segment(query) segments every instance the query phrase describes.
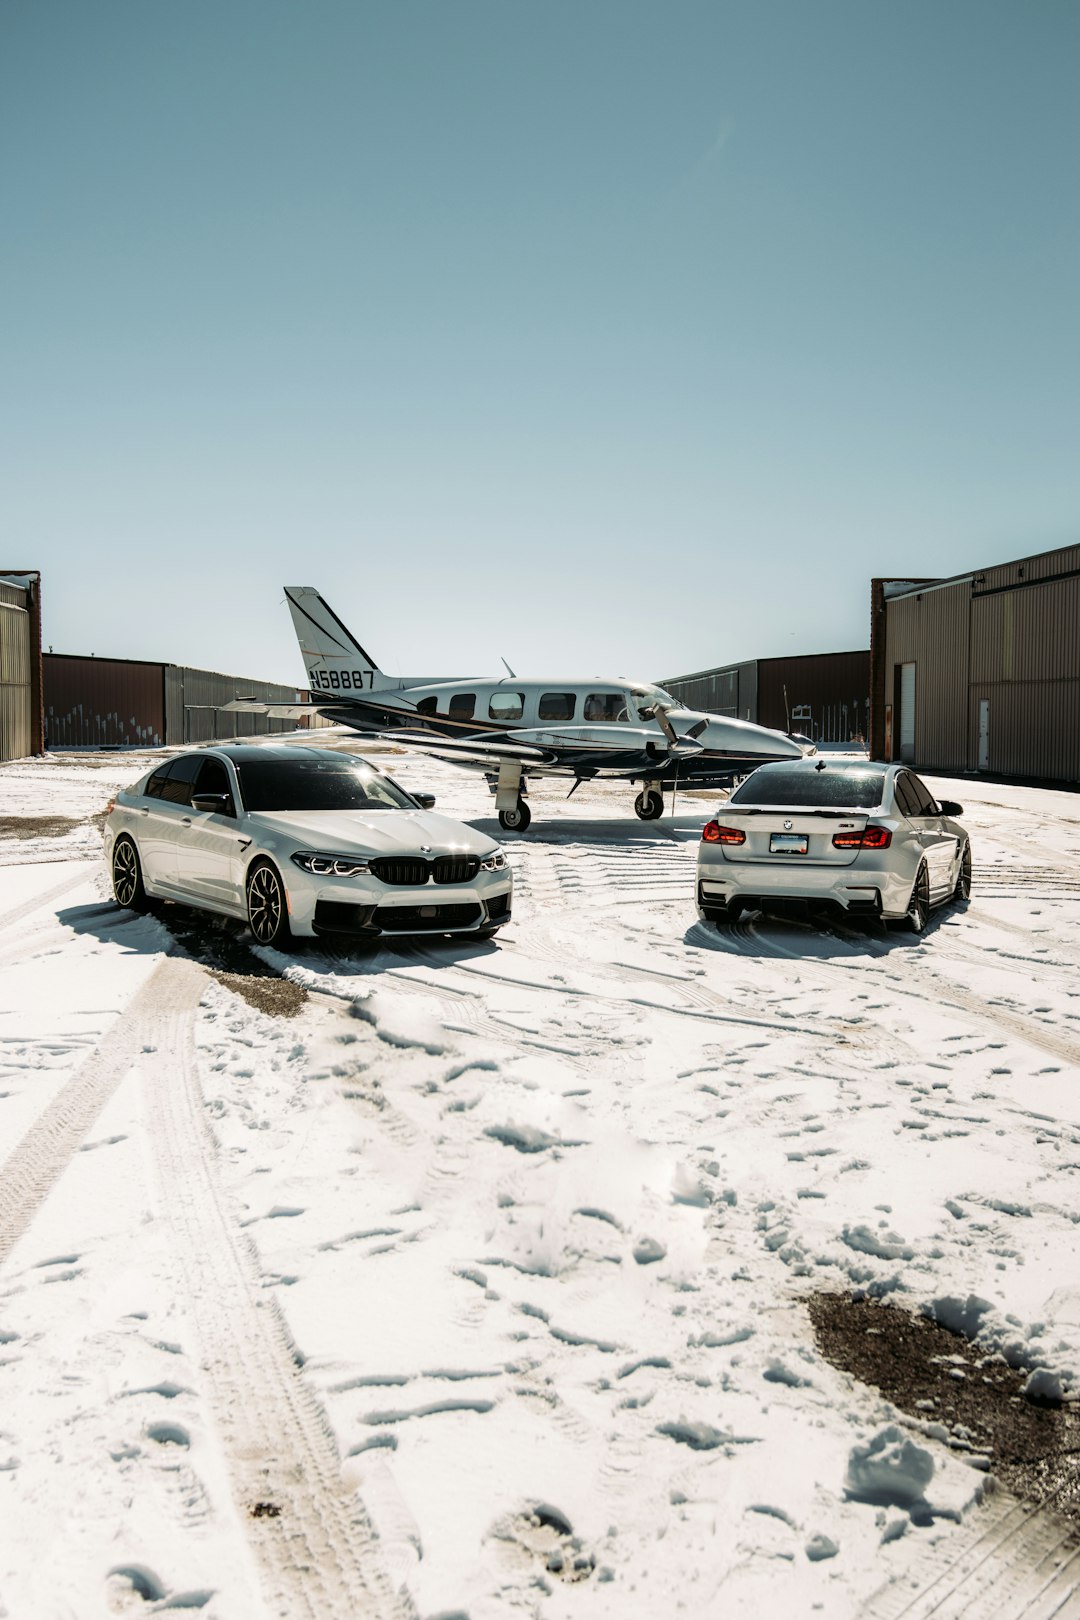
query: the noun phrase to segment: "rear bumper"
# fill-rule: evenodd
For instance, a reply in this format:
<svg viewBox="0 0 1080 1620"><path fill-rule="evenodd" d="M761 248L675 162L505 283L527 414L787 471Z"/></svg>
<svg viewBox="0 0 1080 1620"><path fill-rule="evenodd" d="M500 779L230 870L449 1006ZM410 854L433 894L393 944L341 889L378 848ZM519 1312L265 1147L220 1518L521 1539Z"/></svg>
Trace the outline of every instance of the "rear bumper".
<svg viewBox="0 0 1080 1620"><path fill-rule="evenodd" d="M726 910L782 908L787 902L801 902L809 906L835 907L851 914L900 917L906 913L913 877L906 878L892 871L865 869L854 864L840 867L804 867L797 870L760 863L711 863L698 867L697 908L707 917L710 908Z"/></svg>

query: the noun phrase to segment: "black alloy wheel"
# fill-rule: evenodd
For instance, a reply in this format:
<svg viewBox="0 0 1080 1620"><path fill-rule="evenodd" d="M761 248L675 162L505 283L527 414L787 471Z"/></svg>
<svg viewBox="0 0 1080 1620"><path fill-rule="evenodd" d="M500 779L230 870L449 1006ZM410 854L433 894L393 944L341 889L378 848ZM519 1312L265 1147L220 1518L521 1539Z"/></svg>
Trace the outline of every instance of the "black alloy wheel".
<svg viewBox="0 0 1080 1620"><path fill-rule="evenodd" d="M972 874L972 860L969 842L965 847L953 894L953 901L957 903L967 902L970 898Z"/></svg>
<svg viewBox="0 0 1080 1620"><path fill-rule="evenodd" d="M531 822L531 813L527 802L519 796L515 809L500 811L498 817L500 825L506 830L523 832L527 830Z"/></svg>
<svg viewBox="0 0 1080 1620"><path fill-rule="evenodd" d="M262 945L284 948L291 938L286 897L282 881L276 869L266 860L253 865L247 881L247 905L249 925L256 940Z"/></svg>
<svg viewBox="0 0 1080 1620"><path fill-rule="evenodd" d="M920 866L914 883L904 923L909 932L920 933L925 929L930 913L930 893L928 869L924 861Z"/></svg>
<svg viewBox="0 0 1080 1620"><path fill-rule="evenodd" d="M125 834L115 841L112 855L111 868L112 888L117 904L124 908L139 912L147 911L150 903L143 884L141 868L137 850L132 839Z"/></svg>
<svg viewBox="0 0 1080 1620"><path fill-rule="evenodd" d="M644 821L650 821L658 819L662 816L664 809L664 800L662 794L654 791L645 791L636 797L634 803L634 810L638 818Z"/></svg>

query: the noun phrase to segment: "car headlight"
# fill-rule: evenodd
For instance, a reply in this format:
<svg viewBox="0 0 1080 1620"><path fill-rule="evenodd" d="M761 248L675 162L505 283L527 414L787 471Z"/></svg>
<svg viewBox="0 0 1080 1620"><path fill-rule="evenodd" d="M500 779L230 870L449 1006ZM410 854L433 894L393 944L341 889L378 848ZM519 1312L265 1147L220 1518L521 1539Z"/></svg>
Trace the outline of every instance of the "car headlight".
<svg viewBox="0 0 1080 1620"><path fill-rule="evenodd" d="M292 854L291 858L294 864L315 875L330 875L347 878L369 873L370 869L368 861L355 857L328 853L305 851L297 851Z"/></svg>
<svg viewBox="0 0 1080 1620"><path fill-rule="evenodd" d="M509 865L503 849L497 849L481 861L481 869L487 871L499 871L504 869Z"/></svg>

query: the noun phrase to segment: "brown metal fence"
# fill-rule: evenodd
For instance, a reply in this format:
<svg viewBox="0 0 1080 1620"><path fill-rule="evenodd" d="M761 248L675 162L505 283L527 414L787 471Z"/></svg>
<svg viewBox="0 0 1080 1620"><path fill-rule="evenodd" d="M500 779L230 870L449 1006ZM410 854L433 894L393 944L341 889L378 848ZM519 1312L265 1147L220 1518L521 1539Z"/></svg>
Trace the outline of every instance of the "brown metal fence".
<svg viewBox="0 0 1080 1620"><path fill-rule="evenodd" d="M301 720L224 711L224 705L242 696L264 703L294 705L306 696L294 687L236 677L185 666L47 653L44 659L47 744L52 748L182 746L245 736L278 734L318 722L315 712Z"/></svg>

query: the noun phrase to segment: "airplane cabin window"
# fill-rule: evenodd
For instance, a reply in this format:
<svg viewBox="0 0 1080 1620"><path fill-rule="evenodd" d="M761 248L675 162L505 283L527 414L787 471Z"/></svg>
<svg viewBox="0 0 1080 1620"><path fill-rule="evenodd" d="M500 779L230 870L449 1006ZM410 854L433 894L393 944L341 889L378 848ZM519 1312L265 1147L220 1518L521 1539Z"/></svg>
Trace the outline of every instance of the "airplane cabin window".
<svg viewBox="0 0 1080 1620"><path fill-rule="evenodd" d="M433 715L437 712L438 700L436 696L430 696L422 699L416 704L416 709L418 713L425 715Z"/></svg>
<svg viewBox="0 0 1080 1620"><path fill-rule="evenodd" d="M538 715L541 721L568 721L574 718L576 694L568 692L548 692L540 695Z"/></svg>
<svg viewBox="0 0 1080 1620"><path fill-rule="evenodd" d="M449 715L451 719L460 720L467 720L473 718L475 711L476 693L457 693L450 698L449 707Z"/></svg>
<svg viewBox="0 0 1080 1620"><path fill-rule="evenodd" d="M492 695L489 704L489 715L491 719L503 722L522 718L524 709L524 693L509 691L498 691Z"/></svg>
<svg viewBox="0 0 1080 1620"><path fill-rule="evenodd" d="M629 718L626 694L619 692L607 692L603 693L591 693L586 696L584 704L584 719L588 722L627 722Z"/></svg>

